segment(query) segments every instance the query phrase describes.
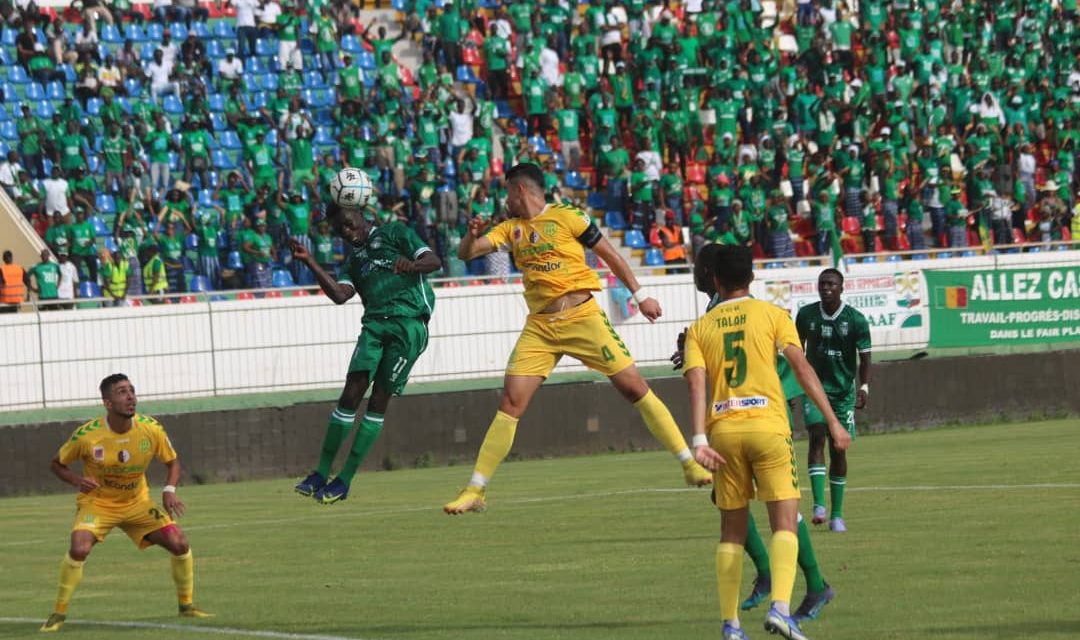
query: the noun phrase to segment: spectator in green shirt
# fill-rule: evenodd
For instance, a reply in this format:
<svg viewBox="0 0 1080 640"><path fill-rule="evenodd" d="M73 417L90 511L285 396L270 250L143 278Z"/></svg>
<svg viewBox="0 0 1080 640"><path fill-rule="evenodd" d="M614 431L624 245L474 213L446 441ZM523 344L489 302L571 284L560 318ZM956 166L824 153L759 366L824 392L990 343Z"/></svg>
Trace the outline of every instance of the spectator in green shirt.
<svg viewBox="0 0 1080 640"><path fill-rule="evenodd" d="M499 36L497 24L492 23L489 27L489 36L484 40L483 47L484 56L487 66L487 83L493 98L497 100L506 100L509 95L509 81L510 45L507 40Z"/></svg>

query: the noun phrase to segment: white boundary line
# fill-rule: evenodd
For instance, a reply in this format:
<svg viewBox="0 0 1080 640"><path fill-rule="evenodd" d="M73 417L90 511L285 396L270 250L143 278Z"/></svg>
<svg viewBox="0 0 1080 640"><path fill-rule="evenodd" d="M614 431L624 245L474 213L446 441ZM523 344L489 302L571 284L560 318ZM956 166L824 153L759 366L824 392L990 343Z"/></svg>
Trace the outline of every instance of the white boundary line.
<svg viewBox="0 0 1080 640"><path fill-rule="evenodd" d="M324 518L356 518L424 512L439 512L439 506L414 506L356 511L344 511L338 508L296 517L226 522L185 527L185 531L198 531L303 522ZM1080 489L1080 483L1036 483L1028 484L944 485L880 486L848 487L847 492L926 492L949 491L999 491L1049 489L1066 490ZM511 506L573 500L654 494L704 493L706 488L640 488L615 491L545 496L499 501L498 506ZM41 544L51 542L45 539L0 542L0 548ZM804 494L810 491L806 488L802 488Z"/></svg>
<svg viewBox="0 0 1080 640"><path fill-rule="evenodd" d="M64 625L66 626L92 626L113 628L144 629L172 631L194 634L267 638L282 640L374 640L347 636L316 634L303 634L228 627L222 627L127 621L85 620L78 620ZM17 624L43 622L39 619L18 617L0 617L0 623Z"/></svg>

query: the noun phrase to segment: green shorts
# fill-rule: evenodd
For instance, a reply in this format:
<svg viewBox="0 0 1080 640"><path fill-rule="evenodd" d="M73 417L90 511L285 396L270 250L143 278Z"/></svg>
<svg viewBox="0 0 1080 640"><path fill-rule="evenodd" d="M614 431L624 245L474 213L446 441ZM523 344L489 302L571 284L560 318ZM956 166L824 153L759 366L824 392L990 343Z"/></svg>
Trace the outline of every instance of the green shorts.
<svg viewBox="0 0 1080 640"><path fill-rule="evenodd" d="M291 182L292 188L294 191L297 187L296 185L302 184L306 182L315 180L313 170L309 169L297 169L292 171Z"/></svg>
<svg viewBox="0 0 1080 640"><path fill-rule="evenodd" d="M349 373L368 372L373 383L391 391L395 395L400 395L406 384L412 368L429 343L427 322L418 318L384 318L365 320L349 365Z"/></svg>
<svg viewBox="0 0 1080 640"><path fill-rule="evenodd" d="M838 397L828 396L830 405L840 422L848 430L853 440L856 436L855 417L855 405L856 395L852 393L846 396ZM804 397L803 403L805 424L808 426L827 423L824 417L817 407L808 397Z"/></svg>

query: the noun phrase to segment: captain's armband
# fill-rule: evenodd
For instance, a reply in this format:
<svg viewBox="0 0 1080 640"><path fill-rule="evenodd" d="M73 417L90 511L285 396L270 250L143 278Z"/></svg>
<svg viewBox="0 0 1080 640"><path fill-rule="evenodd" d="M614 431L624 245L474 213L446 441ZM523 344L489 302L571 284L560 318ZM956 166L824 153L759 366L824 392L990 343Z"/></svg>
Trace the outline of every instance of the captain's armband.
<svg viewBox="0 0 1080 640"><path fill-rule="evenodd" d="M576 238L580 243L587 248L592 248L604 238L603 234L594 223L590 223L588 227Z"/></svg>

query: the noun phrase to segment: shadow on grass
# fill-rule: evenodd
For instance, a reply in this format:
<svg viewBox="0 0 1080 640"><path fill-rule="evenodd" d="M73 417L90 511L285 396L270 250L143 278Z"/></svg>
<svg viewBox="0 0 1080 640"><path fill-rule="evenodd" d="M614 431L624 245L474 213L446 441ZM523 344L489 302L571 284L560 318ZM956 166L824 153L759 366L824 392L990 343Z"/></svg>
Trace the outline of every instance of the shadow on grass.
<svg viewBox="0 0 1080 640"><path fill-rule="evenodd" d="M979 625L963 625L932 627L925 628L923 632L927 637L960 635L983 638L1028 638L1050 636L1056 636L1076 638L1080 637L1080 620L1043 620L1039 621L1010 623L1002 624L998 623Z"/></svg>

